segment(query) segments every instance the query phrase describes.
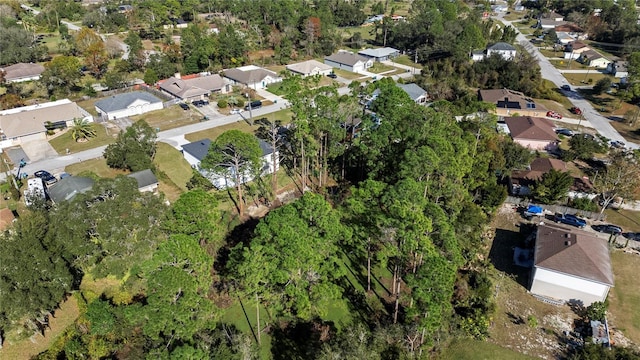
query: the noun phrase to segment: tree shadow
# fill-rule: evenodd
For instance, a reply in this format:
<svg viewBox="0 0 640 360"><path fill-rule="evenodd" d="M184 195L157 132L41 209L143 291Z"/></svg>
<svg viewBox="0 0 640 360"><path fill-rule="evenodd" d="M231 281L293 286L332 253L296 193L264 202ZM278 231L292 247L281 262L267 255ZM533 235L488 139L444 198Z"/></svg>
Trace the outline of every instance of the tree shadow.
<svg viewBox="0 0 640 360"><path fill-rule="evenodd" d="M272 339L272 344L271 351L274 360L308 360L316 358L322 349L322 345L330 338L330 335L335 333L335 325L331 322L324 322L317 318L308 322L292 322L280 327L274 327L271 333Z"/></svg>
<svg viewBox="0 0 640 360"><path fill-rule="evenodd" d="M525 248L532 247L532 242L528 243L525 241L532 231L531 227L521 223L519 232L502 229L496 229L496 233L489 253L489 259L496 269L512 277L521 285L527 289L530 269L521 267L515 265L514 260L514 251L516 247Z"/></svg>
<svg viewBox="0 0 640 360"><path fill-rule="evenodd" d="M245 246L249 246L250 242L253 237L254 231L260 219L250 218L244 222L239 224L232 229L225 239L225 246L218 250L214 264L214 268L218 274L226 275L226 265L229 259L229 256L232 248L241 243Z"/></svg>
<svg viewBox="0 0 640 360"><path fill-rule="evenodd" d="M521 325L525 324L525 321L523 317L519 315L516 315L510 312L506 312L506 314L513 324L517 325Z"/></svg>

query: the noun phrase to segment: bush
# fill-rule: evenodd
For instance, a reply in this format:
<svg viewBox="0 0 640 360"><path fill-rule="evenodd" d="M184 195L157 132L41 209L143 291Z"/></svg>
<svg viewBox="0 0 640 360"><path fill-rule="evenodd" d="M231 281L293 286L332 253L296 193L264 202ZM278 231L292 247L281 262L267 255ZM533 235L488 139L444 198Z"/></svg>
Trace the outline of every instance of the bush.
<svg viewBox="0 0 640 360"><path fill-rule="evenodd" d="M228 104L227 100L226 99L223 99L219 100L217 104L218 108L227 108Z"/></svg>
<svg viewBox="0 0 640 360"><path fill-rule="evenodd" d="M536 328L538 325L538 321L536 317L532 315L529 315L527 319L527 321L528 325L532 328Z"/></svg>
<svg viewBox="0 0 640 360"><path fill-rule="evenodd" d="M598 211L598 209L597 205L594 201L590 200L587 198L574 198L576 199L572 199L570 203L571 207L581 210L594 212Z"/></svg>
<svg viewBox="0 0 640 360"><path fill-rule="evenodd" d="M245 104L245 103L243 99L239 98L237 101L237 107L239 108L243 108Z"/></svg>

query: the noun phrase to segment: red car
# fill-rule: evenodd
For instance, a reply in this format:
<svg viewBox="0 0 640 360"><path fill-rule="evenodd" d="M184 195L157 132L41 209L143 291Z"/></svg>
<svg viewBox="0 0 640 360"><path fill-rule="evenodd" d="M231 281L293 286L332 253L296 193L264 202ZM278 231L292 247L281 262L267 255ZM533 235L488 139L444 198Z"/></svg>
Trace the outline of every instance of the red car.
<svg viewBox="0 0 640 360"><path fill-rule="evenodd" d="M554 111L548 111L546 115L548 117L559 119L562 119L562 115L561 114Z"/></svg>
<svg viewBox="0 0 640 360"><path fill-rule="evenodd" d="M570 112L577 115L582 115L582 110L580 108L576 107L572 107L571 109L570 107Z"/></svg>

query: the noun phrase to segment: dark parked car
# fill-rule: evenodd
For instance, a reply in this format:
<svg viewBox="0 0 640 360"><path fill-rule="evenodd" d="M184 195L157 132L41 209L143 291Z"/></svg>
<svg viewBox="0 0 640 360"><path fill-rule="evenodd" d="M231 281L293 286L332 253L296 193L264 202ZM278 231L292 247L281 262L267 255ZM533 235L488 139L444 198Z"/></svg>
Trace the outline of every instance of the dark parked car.
<svg viewBox="0 0 640 360"><path fill-rule="evenodd" d="M626 146L626 144L624 142L620 141L611 141L610 143L611 147L616 148L625 148Z"/></svg>
<svg viewBox="0 0 640 360"><path fill-rule="evenodd" d="M563 85L562 84L561 89L567 91L571 91L571 89L570 85Z"/></svg>
<svg viewBox="0 0 640 360"><path fill-rule="evenodd" d="M554 216L554 221L565 224L573 226L580 228L584 228L587 224L585 220L574 215L570 214L561 214L559 213Z"/></svg>
<svg viewBox="0 0 640 360"><path fill-rule="evenodd" d="M179 103L179 106L184 110L189 110L189 106L187 104L183 103Z"/></svg>
<svg viewBox="0 0 640 360"><path fill-rule="evenodd" d="M573 136L574 134L573 130L561 128L555 130L557 134L563 135L566 136Z"/></svg>
<svg viewBox="0 0 640 360"><path fill-rule="evenodd" d="M593 229L599 232L617 235L621 234L623 231L621 227L615 225L609 224L604 224L602 225L597 225L593 226Z"/></svg>
<svg viewBox="0 0 640 360"><path fill-rule="evenodd" d="M41 178L43 182L47 185L51 185L56 183L58 180L50 173L46 171L42 170L38 171L37 170L34 174L35 177Z"/></svg>
<svg viewBox="0 0 640 360"><path fill-rule="evenodd" d="M329 73L327 76L333 79L336 79L337 77L337 75L336 74L332 72L333 73Z"/></svg>
<svg viewBox="0 0 640 360"><path fill-rule="evenodd" d="M197 101L193 101L192 104L197 107L201 107L209 104L210 103L206 100L195 100Z"/></svg>
<svg viewBox="0 0 640 360"><path fill-rule="evenodd" d="M258 100L254 100L256 101L251 101L249 105L248 103L245 107L245 110L250 110L250 109L254 110L262 107L262 101Z"/></svg>
<svg viewBox="0 0 640 360"><path fill-rule="evenodd" d="M624 233L621 235L628 239L638 241L640 241L640 233L636 233L638 232L634 233Z"/></svg>

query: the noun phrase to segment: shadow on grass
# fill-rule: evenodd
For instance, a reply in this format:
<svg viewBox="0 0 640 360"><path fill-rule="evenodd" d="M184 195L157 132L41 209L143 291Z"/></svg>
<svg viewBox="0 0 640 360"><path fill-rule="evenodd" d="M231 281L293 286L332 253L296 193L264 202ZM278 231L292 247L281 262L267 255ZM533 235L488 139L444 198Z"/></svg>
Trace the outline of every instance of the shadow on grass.
<svg viewBox="0 0 640 360"><path fill-rule="evenodd" d="M531 228L525 224L520 224L520 231L518 232L502 229L497 229L489 255L490 260L496 269L512 277L521 285L527 289L528 286L529 269L516 266L513 260L514 250L517 247L526 248L525 240L531 232Z"/></svg>
<svg viewBox="0 0 640 360"><path fill-rule="evenodd" d="M247 322L248 326L250 329L256 343L258 342L258 340L254 329L250 321L241 298L239 297L238 296L238 300L240 304L244 315Z"/></svg>
<svg viewBox="0 0 640 360"><path fill-rule="evenodd" d="M615 99L608 97L601 97L597 94L591 89L578 89L579 93L588 101L592 103L597 110L603 110L597 108L606 108L612 105L612 103Z"/></svg>
<svg viewBox="0 0 640 360"><path fill-rule="evenodd" d="M336 332L335 325L331 322L324 322L319 319L314 319L313 321L307 322L292 322L283 327L274 327L272 333L272 354L274 360L290 360L294 359L307 360L317 358L321 351L323 343L329 339L331 334Z"/></svg>

